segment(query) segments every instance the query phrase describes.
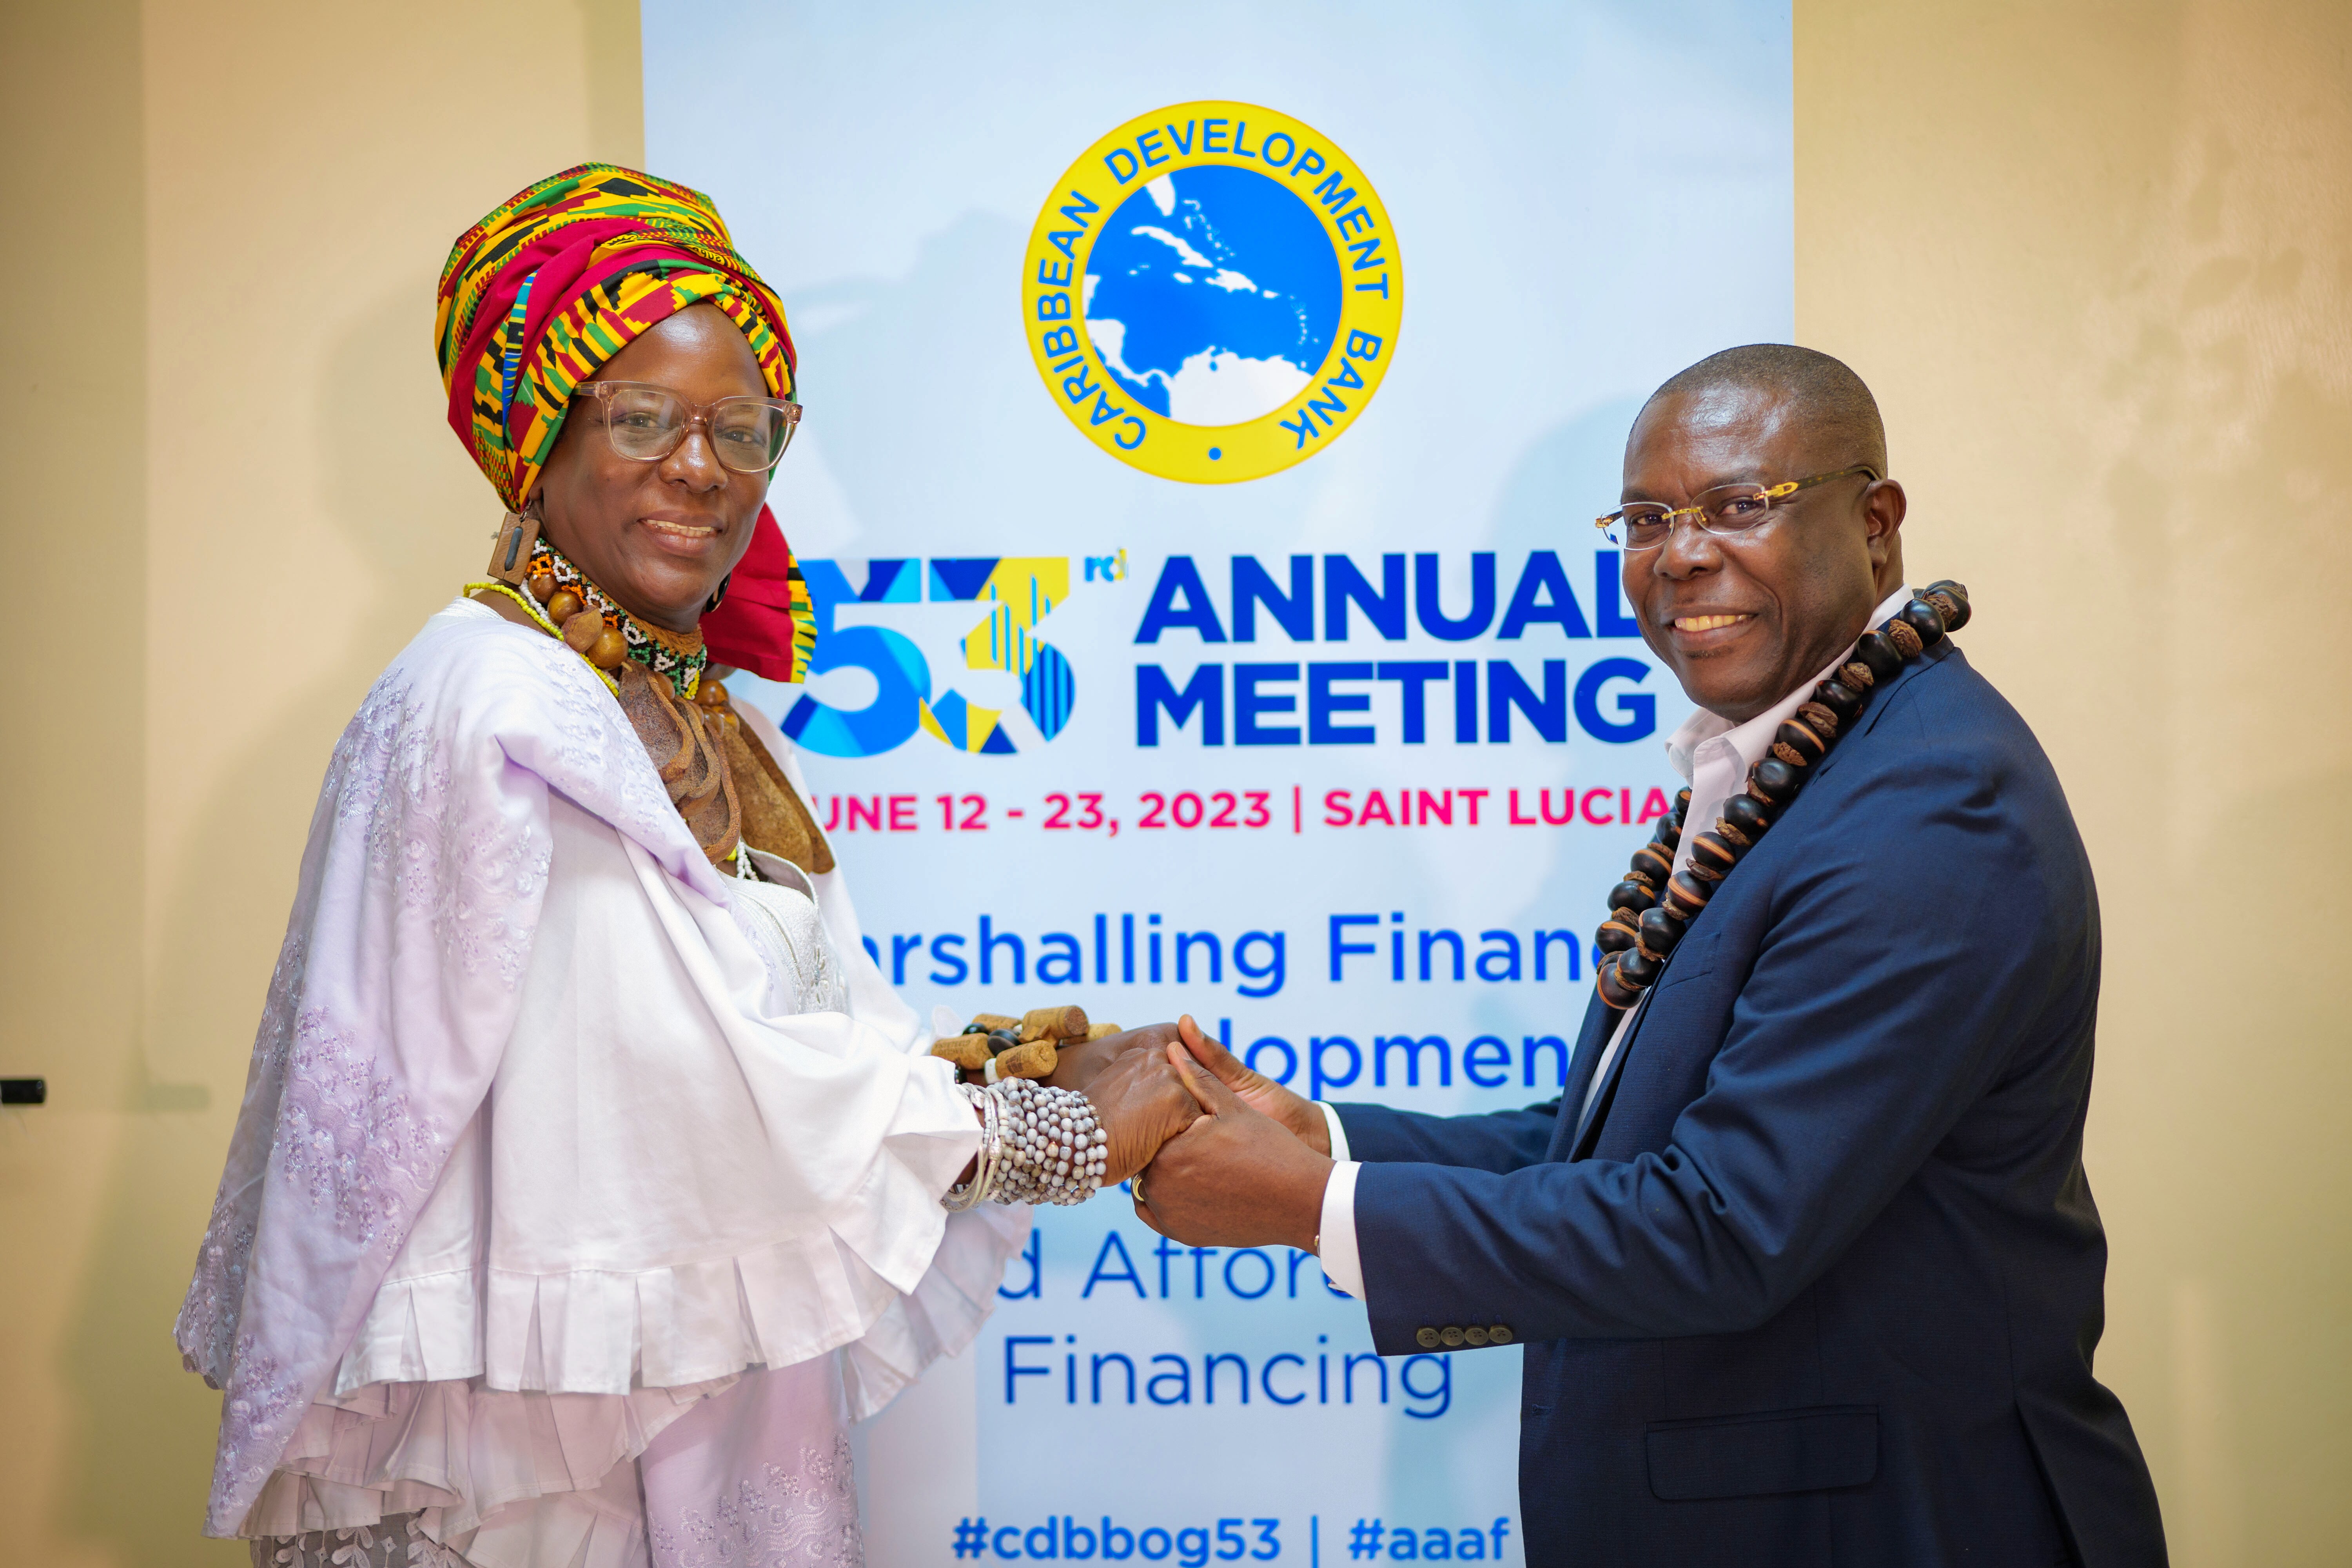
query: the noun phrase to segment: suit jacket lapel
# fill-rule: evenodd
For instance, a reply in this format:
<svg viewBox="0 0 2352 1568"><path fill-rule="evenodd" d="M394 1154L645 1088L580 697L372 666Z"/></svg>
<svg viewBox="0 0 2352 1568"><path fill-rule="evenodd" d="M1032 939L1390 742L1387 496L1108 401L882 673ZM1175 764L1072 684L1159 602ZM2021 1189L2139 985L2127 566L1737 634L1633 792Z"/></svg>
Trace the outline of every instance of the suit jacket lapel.
<svg viewBox="0 0 2352 1568"><path fill-rule="evenodd" d="M1615 1028L1618 1016L1601 1003L1597 992L1593 994L1570 1068L1549 1157L1556 1161L1588 1158L1604 1123L1613 1093L1635 1048L1646 1010L1657 987L1654 984L1636 1005L1636 1014L1596 1096L1590 1091L1601 1053ZM1921 658L1912 661L1871 702L1861 729L1847 739L1849 745L1869 732L1886 710L1892 692L1945 658L1963 657L1948 639ZM1826 772L1847 747L1839 747L1823 759L1817 771ZM1582 1110L1589 1094L1592 1098L1593 1114L1587 1121Z"/></svg>
<svg viewBox="0 0 2352 1568"><path fill-rule="evenodd" d="M1608 1071L1592 1101L1592 1114L1582 1121L1571 1141L1566 1158L1571 1161L1588 1157L1605 1118L1616 1086L1626 1069L1626 1065L1633 1053L1654 988L1654 984L1637 1001L1633 1018L1621 1047L1610 1063Z"/></svg>
<svg viewBox="0 0 2352 1568"><path fill-rule="evenodd" d="M1582 1105L1601 1055L1619 1016L1601 1002L1597 989L1591 994L1579 1039L1571 1057L1561 1094L1560 1109L1549 1156L1555 1160L1565 1158L1567 1145L1579 1126Z"/></svg>

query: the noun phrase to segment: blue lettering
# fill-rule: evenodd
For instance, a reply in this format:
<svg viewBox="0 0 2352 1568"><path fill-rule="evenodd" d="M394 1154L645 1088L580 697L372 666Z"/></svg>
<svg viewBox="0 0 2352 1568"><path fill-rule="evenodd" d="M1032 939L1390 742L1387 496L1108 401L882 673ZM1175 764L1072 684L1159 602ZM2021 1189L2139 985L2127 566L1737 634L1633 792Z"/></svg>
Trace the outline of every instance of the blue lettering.
<svg viewBox="0 0 2352 1568"><path fill-rule="evenodd" d="M1377 943L1353 943L1347 940L1347 928L1356 925L1379 925L1379 916L1370 914L1333 914L1328 921L1329 978L1334 984L1344 981L1343 963L1347 956L1376 953Z"/></svg>
<svg viewBox="0 0 2352 1568"><path fill-rule="evenodd" d="M1059 209L1061 216L1076 224L1082 229L1088 227L1087 217L1100 211L1098 205L1074 187L1069 193L1073 205L1064 206Z"/></svg>
<svg viewBox="0 0 2352 1568"><path fill-rule="evenodd" d="M1294 449L1302 448L1308 439L1321 434L1315 426L1311 416L1302 411L1296 424L1287 419L1278 421L1280 427L1293 433L1297 437Z"/></svg>
<svg viewBox="0 0 2352 1568"><path fill-rule="evenodd" d="M1531 552L1496 634L1498 639L1518 639L1529 625L1546 622L1557 624L1566 637L1588 637L1591 635L1556 553L1547 549Z"/></svg>
<svg viewBox="0 0 2352 1568"><path fill-rule="evenodd" d="M1506 660L1488 660L1487 731L1490 742L1509 742L1512 708L1517 707L1545 741L1559 743L1567 740L1568 706L1564 660L1553 659L1543 661L1544 691L1540 699L1525 682L1514 665Z"/></svg>
<svg viewBox="0 0 2352 1568"><path fill-rule="evenodd" d="M1130 181L1139 171L1134 155L1121 148L1112 150L1105 155L1106 165L1119 184L1123 185Z"/></svg>
<svg viewBox="0 0 2352 1568"><path fill-rule="evenodd" d="M1197 121L1188 121L1183 132L1180 135L1171 121L1166 128L1170 140L1174 142L1180 154L1190 156L1196 132Z"/></svg>
<svg viewBox="0 0 2352 1568"><path fill-rule="evenodd" d="M1286 133L1275 132L1262 143L1263 161L1270 167L1280 169L1286 165L1296 152L1296 142ZM1277 158L1275 150L1277 143L1281 146L1281 153Z"/></svg>
<svg viewBox="0 0 2352 1568"><path fill-rule="evenodd" d="M1416 1039L1408 1036L1380 1037L1375 1038L1373 1068L1375 1087L1386 1087L1386 1063L1391 1050L1401 1049L1405 1053L1407 1087L1419 1087L1419 1063L1423 1050L1432 1050L1436 1054L1440 1086L1451 1086L1451 1047L1446 1037L1432 1035Z"/></svg>
<svg viewBox="0 0 2352 1568"><path fill-rule="evenodd" d="M1202 122L1202 148L1204 153L1226 153L1230 149L1224 139L1229 121L1222 118L1213 118Z"/></svg>
<svg viewBox="0 0 2352 1568"><path fill-rule="evenodd" d="M1483 947L1475 962L1475 972L1480 979L1490 983L1517 982L1521 979L1520 948L1517 933L1505 930L1486 930L1479 933Z"/></svg>
<svg viewBox="0 0 2352 1568"><path fill-rule="evenodd" d="M952 965L952 973L935 968L929 977L934 984L951 985L963 984L969 973L969 966L965 961L948 949L962 947L964 939L959 934L944 933L934 937L929 945L929 955L936 965Z"/></svg>
<svg viewBox="0 0 2352 1568"><path fill-rule="evenodd" d="M1346 208L1355 201L1358 194L1350 187L1342 187L1342 172L1334 169L1328 177L1315 187L1315 194L1328 208L1336 211Z"/></svg>
<svg viewBox="0 0 2352 1568"><path fill-rule="evenodd" d="M1377 678L1383 680L1395 680L1400 684L1403 744L1421 744L1426 742L1426 687L1430 682L1446 679L1449 666L1444 661L1383 662L1378 666Z"/></svg>
<svg viewBox="0 0 2352 1568"><path fill-rule="evenodd" d="M1490 1089L1503 1087L1507 1081L1508 1070L1496 1070L1492 1078L1487 1076L1488 1068L1507 1069L1511 1053L1507 1044L1497 1037L1485 1034L1470 1041L1465 1046L1462 1061L1465 1079L1478 1087Z"/></svg>
<svg viewBox="0 0 2352 1568"><path fill-rule="evenodd" d="M1192 557L1180 554L1167 557L1135 640L1138 644L1156 644L1162 631L1186 626L1195 630L1204 643L1223 643L1227 638Z"/></svg>
<svg viewBox="0 0 2352 1568"><path fill-rule="evenodd" d="M1440 589L1439 556L1433 552L1419 552L1415 558L1415 610L1420 625L1430 635L1443 641L1465 641L1483 634L1494 618L1496 593L1495 553L1488 552L1476 552L1471 556L1473 601L1469 615L1458 620L1448 619L1444 613Z"/></svg>
<svg viewBox="0 0 2352 1568"><path fill-rule="evenodd" d="M1154 167L1170 161L1170 155L1162 145L1162 131L1153 130L1137 137L1136 147L1142 156L1144 165Z"/></svg>
<svg viewBox="0 0 2352 1568"><path fill-rule="evenodd" d="M1321 1100L1325 1087L1344 1088L1356 1082L1361 1072L1361 1052L1350 1037L1335 1036L1310 1037L1308 1057L1309 1100ZM1324 1054L1330 1049L1344 1050L1349 1066L1345 1077L1325 1071ZM1375 917L1359 917L1370 921Z"/></svg>
<svg viewBox="0 0 2352 1568"><path fill-rule="evenodd" d="M1370 725L1339 725L1331 721L1335 713L1369 711L1370 693L1335 693L1331 689L1333 681L1368 681L1375 679L1373 664L1368 663L1312 663L1307 666L1308 705L1307 713L1307 739L1310 745L1372 743L1376 734Z"/></svg>
<svg viewBox="0 0 2352 1568"><path fill-rule="evenodd" d="M1348 605L1351 602L1362 610L1368 621L1386 640L1401 640L1405 635L1406 599L1403 553L1396 552L1382 555L1382 587L1377 596L1348 555L1328 553L1324 557L1325 641L1348 640Z"/></svg>
<svg viewBox="0 0 2352 1568"><path fill-rule="evenodd" d="M1547 979L1547 952L1555 941L1564 949L1567 956L1567 980L1573 981L1580 979L1580 946L1578 933L1572 931L1552 930L1532 932L1535 979L1539 983Z"/></svg>
<svg viewBox="0 0 2352 1568"><path fill-rule="evenodd" d="M1133 1286L1139 1299L1148 1299L1148 1292L1118 1233L1112 1230L1108 1232L1081 1293L1082 1300L1089 1299L1097 1283L1126 1282ZM1115 1252L1118 1268L1115 1272L1107 1267Z"/></svg>
<svg viewBox="0 0 2352 1568"><path fill-rule="evenodd" d="M1655 696L1648 693L1618 693L1614 700L1618 712L1625 717L1614 724L1602 716L1600 707L1601 688L1610 679L1620 679L1639 683L1646 678L1650 667L1630 658L1600 659L1582 672L1575 688L1575 710L1579 724L1594 739L1620 744L1646 737L1655 730ZM1548 678L1552 665L1547 664Z"/></svg>
<svg viewBox="0 0 2352 1568"><path fill-rule="evenodd" d="M1235 942L1233 949L1234 965L1238 974L1258 984L1236 984L1239 994L1259 999L1279 993L1286 976L1286 935L1282 932L1251 931L1244 933ZM1263 946L1270 954L1265 963L1254 965L1248 955L1252 948ZM1286 1082L1296 1067L1295 1056L1280 1081Z"/></svg>
<svg viewBox="0 0 2352 1568"><path fill-rule="evenodd" d="M1259 713L1288 713L1297 710L1296 696L1260 693L1260 682L1297 681L1299 670L1297 664L1258 664L1236 663L1234 667L1234 710L1235 746L1299 744L1299 730L1294 727L1263 727L1256 722Z"/></svg>
<svg viewBox="0 0 2352 1568"><path fill-rule="evenodd" d="M1051 1369L1047 1367L1034 1367L1021 1364L1018 1358L1020 1347L1025 1345L1051 1345L1054 1342L1052 1336L1007 1335L1004 1342L1005 1367L1005 1404L1010 1405L1015 1403L1018 1377L1024 1375L1049 1376Z"/></svg>
<svg viewBox="0 0 2352 1568"><path fill-rule="evenodd" d="M1255 641L1255 609L1262 603L1293 642L1313 640L1313 571L1311 555L1298 554L1289 557L1290 588L1287 595L1279 592L1266 571L1254 556L1238 555L1232 558L1232 605L1234 641Z"/></svg>
<svg viewBox="0 0 2352 1568"><path fill-rule="evenodd" d="M1132 426L1132 439L1128 438L1128 434L1124 428L1113 433L1112 438L1123 450L1134 450L1141 445L1147 434L1147 428L1140 417L1129 413L1123 422L1123 426Z"/></svg>
<svg viewBox="0 0 2352 1568"><path fill-rule="evenodd" d="M1595 552L1595 587L1601 637L1637 637L1641 635L1639 621L1630 615L1621 613L1620 605L1624 603L1619 552L1611 551Z"/></svg>
<svg viewBox="0 0 2352 1568"><path fill-rule="evenodd" d="M1532 1089L1538 1086L1537 1054L1549 1049L1555 1060L1555 1087L1565 1088L1570 1049L1560 1037L1554 1036L1523 1036L1522 1054L1523 1087Z"/></svg>
<svg viewBox="0 0 2352 1568"><path fill-rule="evenodd" d="M1140 663L1137 668L1136 717L1138 747L1157 747L1160 736L1159 719L1163 709L1171 726L1181 730L1197 709L1202 714L1202 744L1212 746L1223 745L1224 719L1222 664L1201 664L1181 691L1173 686L1159 665Z"/></svg>

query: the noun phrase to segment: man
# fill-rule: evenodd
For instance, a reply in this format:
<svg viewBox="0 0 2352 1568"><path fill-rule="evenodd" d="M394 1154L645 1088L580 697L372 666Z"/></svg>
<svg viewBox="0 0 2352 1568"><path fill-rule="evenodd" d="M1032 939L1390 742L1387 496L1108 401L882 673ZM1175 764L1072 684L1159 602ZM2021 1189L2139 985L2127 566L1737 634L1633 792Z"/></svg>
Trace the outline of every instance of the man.
<svg viewBox="0 0 2352 1568"><path fill-rule="evenodd" d="M1529 1562L1541 1564L2162 1564L2165 1552L2155 1495L2126 1414L2090 1367L2102 1322L2105 1241L2079 1156L2092 1062L2100 944L2092 877L2058 781L2027 726L1946 638L1881 684L1778 823L1717 886L1638 1005L1622 1014L1591 999L1560 1100L1518 1112L1442 1119L1370 1106L1318 1107L1252 1073L1186 1024L1204 1117L1161 1151L1143 1179L1142 1216L1181 1242L1314 1247L1335 1281L1365 1300L1379 1351L1517 1342L1525 1348L1521 1490ZM1623 584L1646 640L1700 710L1667 745L1694 790L1680 858L1817 683L1904 602L1904 490L1889 479L1876 404L1847 366L1810 350L1764 344L1719 353L1667 381L1634 422L1622 489L1642 524L1624 538ZM1718 487L1808 483L1760 504L1725 506Z"/></svg>

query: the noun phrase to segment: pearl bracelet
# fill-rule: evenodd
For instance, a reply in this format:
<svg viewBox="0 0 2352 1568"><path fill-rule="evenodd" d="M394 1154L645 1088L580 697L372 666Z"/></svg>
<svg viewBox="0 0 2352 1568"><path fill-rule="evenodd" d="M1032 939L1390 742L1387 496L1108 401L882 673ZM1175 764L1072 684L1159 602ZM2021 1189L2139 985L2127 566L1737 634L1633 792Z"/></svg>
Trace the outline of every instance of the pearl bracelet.
<svg viewBox="0 0 2352 1568"><path fill-rule="evenodd" d="M978 1109L982 1122L982 1145L971 1180L950 1189L941 1201L950 1212L969 1209L986 1198L1003 1203L1073 1205L1086 1201L1100 1187L1108 1162L1108 1136L1090 1101L1080 1092L1042 1086L1028 1079L1004 1079L984 1089L959 1084L959 1092Z"/></svg>

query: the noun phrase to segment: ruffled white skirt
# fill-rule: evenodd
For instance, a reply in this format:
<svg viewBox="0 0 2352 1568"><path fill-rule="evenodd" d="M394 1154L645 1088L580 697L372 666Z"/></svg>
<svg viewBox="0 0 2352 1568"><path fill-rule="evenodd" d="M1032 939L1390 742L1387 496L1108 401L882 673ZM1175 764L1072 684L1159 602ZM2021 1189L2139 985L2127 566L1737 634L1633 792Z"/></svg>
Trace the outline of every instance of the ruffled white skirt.
<svg viewBox="0 0 2352 1568"><path fill-rule="evenodd" d="M710 993L669 955L690 943L627 845L606 826L559 799L551 806L556 854L521 1011L488 1103L464 1132L323 1394L313 1403L239 1532L256 1538L258 1563L460 1563L481 1568L688 1568L705 1563L845 1563L859 1561L846 1425L877 1411L933 1360L971 1343L1028 1227L1027 1211L990 1206L950 1216L927 1269L905 1289L867 1260L894 1248L774 1212L757 1179L770 1139L796 1136L788 1105L764 1096L749 1047L727 1047ZM749 1016L822 1016L915 1027L895 996L878 996L845 903L815 915L830 889L771 869L757 907L735 911L743 942L716 931L717 982ZM941 1225L935 1194L915 1190L921 1214L894 1196L873 1205L875 1226L894 1238ZM883 1139L873 1182L904 1186L887 1158L894 1140L937 1141L941 1112L916 1104ZM663 1082L667 1123L644 1110L646 1083Z"/></svg>

